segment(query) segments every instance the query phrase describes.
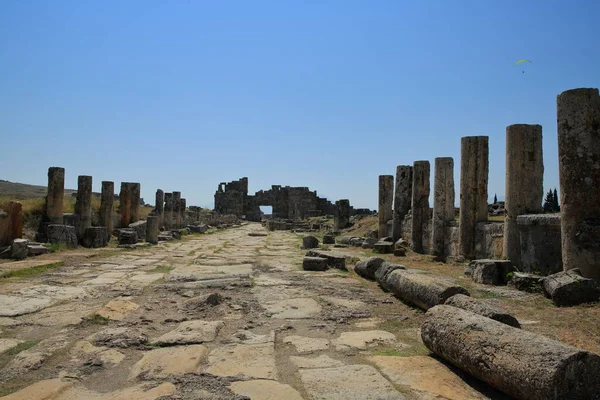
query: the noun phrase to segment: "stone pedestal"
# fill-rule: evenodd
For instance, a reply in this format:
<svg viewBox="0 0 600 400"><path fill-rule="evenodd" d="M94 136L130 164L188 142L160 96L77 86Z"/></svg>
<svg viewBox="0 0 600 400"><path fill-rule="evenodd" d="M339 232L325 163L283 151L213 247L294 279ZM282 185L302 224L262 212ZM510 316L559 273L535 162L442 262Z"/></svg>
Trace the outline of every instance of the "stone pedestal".
<svg viewBox="0 0 600 400"><path fill-rule="evenodd" d="M434 185L434 199L432 229L432 254L439 257L444 257L446 244L445 231L447 223L454 220L454 206L455 198L454 175L454 163L451 157L435 158Z"/></svg>
<svg viewBox="0 0 600 400"><path fill-rule="evenodd" d="M563 268L567 270L578 268L583 276L600 282L600 116L600 98L598 89L573 89L561 93L557 99L558 140L562 245Z"/></svg>
<svg viewBox="0 0 600 400"><path fill-rule="evenodd" d="M158 225L159 227L163 226L164 212L164 194L163 190L159 189L156 191L155 204L155 213L158 218Z"/></svg>
<svg viewBox="0 0 600 400"><path fill-rule="evenodd" d="M394 189L394 175L379 175L379 188L378 219L379 217L378 233L379 239L388 236L387 222L392 219L392 208Z"/></svg>
<svg viewBox="0 0 600 400"><path fill-rule="evenodd" d="M429 216L430 175L430 165L429 161L415 161L413 167L412 199L411 203L412 219L411 236L412 248L416 253L424 253L423 235L425 231L425 227L428 222Z"/></svg>
<svg viewBox="0 0 600 400"><path fill-rule="evenodd" d="M146 220L146 242L154 244L158 244L159 222L159 216L148 216Z"/></svg>
<svg viewBox="0 0 600 400"><path fill-rule="evenodd" d="M460 255L470 260L474 258L475 254L475 248L477 223L487 221L488 211L487 201L488 193L489 143L488 136L472 136L461 138L461 170L460 193L460 216L459 227Z"/></svg>
<svg viewBox="0 0 600 400"><path fill-rule="evenodd" d="M23 218L22 205L20 202L10 201L8 208L8 218L9 216L8 225L8 241L11 242L15 239L18 239L22 238L23 224Z"/></svg>
<svg viewBox="0 0 600 400"><path fill-rule="evenodd" d="M504 235L503 256L512 261L514 265L521 267L519 230L517 224L518 215L540 213L542 209L543 187L543 174L544 170L542 154L542 125L534 125L518 124L507 126L506 131L506 162L505 203L506 217L504 223Z"/></svg>
<svg viewBox="0 0 600 400"><path fill-rule="evenodd" d="M402 230L402 222L410 210L412 198L412 166L406 165L401 165L396 167L396 174L395 189L393 211L393 218L392 235L395 242L401 238Z"/></svg>
<svg viewBox="0 0 600 400"><path fill-rule="evenodd" d="M169 230L173 228L173 193L165 193L164 196L165 203L164 206L164 225L167 230Z"/></svg>
<svg viewBox="0 0 600 400"><path fill-rule="evenodd" d="M82 242L82 246L89 248L96 248L107 247L110 235L106 227L102 226L100 227L89 227L85 230Z"/></svg>
<svg viewBox="0 0 600 400"><path fill-rule="evenodd" d="M47 221L53 224L63 224L63 209L64 187L65 169L60 167L50 167L48 171L48 189L45 207Z"/></svg>
<svg viewBox="0 0 600 400"><path fill-rule="evenodd" d="M181 227L181 216L180 212L181 202L180 203L181 197L181 192L178 192L174 191L173 194L173 212L174 228L176 229L180 229Z"/></svg>
<svg viewBox="0 0 600 400"><path fill-rule="evenodd" d="M78 176L78 188L75 207L75 212L78 216L79 221L76 225L78 239L82 241L86 229L91 226L91 209L92 187L92 176Z"/></svg>
<svg viewBox="0 0 600 400"><path fill-rule="evenodd" d="M350 204L348 199L342 199L335 202L334 211L334 231L340 231L340 230L348 227L350 222Z"/></svg>
<svg viewBox="0 0 600 400"><path fill-rule="evenodd" d="M100 226L106 226L109 237L109 239L113 229L113 214L114 192L114 183L109 181L103 181L101 191L101 202L99 215L100 219Z"/></svg>

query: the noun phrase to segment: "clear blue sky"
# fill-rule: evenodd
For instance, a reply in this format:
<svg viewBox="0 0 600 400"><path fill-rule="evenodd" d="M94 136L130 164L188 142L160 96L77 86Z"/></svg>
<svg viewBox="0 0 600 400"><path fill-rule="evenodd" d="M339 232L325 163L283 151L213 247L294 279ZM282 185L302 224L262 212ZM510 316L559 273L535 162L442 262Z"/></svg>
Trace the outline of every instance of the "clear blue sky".
<svg viewBox="0 0 600 400"><path fill-rule="evenodd" d="M180 190L190 205L213 206L213 196L219 182L248 176L251 193L275 184L310 187L331 199L348 198L355 207L376 208L378 174L394 174L396 165L444 156L454 157L457 189L461 136L490 135L490 198L504 195L505 126L515 123L540 123L544 129L545 188L558 186L556 122L556 94L575 87L600 87L598 30L600 1L509 0L337 1L79 1L3 0L0 5L0 179L45 185L48 166L66 167L66 186L75 189L78 175L93 175L95 192L100 190L101 180L141 182L143 198L153 204L155 189ZM534 63L515 68L515 60L528 57Z"/></svg>

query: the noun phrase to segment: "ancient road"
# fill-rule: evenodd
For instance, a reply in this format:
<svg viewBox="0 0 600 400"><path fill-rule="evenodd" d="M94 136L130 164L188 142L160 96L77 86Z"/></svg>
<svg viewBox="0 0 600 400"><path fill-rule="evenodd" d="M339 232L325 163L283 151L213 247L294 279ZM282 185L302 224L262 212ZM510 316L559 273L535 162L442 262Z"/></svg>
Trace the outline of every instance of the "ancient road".
<svg viewBox="0 0 600 400"><path fill-rule="evenodd" d="M422 313L408 307L350 271L304 272L301 267L300 235L284 231L268 232L258 223L206 235L198 235L134 251L118 251L114 256L68 264L39 276L0 284L0 366L0 387L6 399L247 399L428 399L440 396L453 399L488 398L465 382L449 368L432 357L420 341L418 329ZM266 236L248 236L259 232Z"/></svg>

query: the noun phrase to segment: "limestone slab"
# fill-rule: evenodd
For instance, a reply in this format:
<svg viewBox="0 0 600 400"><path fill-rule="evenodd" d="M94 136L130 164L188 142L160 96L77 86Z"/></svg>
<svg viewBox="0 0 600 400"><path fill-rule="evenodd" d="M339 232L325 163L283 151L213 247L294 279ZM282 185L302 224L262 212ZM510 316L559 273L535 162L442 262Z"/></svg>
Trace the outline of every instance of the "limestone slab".
<svg viewBox="0 0 600 400"><path fill-rule="evenodd" d="M86 289L70 286L36 285L25 288L19 290L14 293L27 297L36 298L47 297L56 300L64 300L83 299L88 296Z"/></svg>
<svg viewBox="0 0 600 400"><path fill-rule="evenodd" d="M139 305L126 299L119 298L110 301L101 309L96 313L105 318L116 320L120 320L124 319L127 314L136 310L140 307Z"/></svg>
<svg viewBox="0 0 600 400"><path fill-rule="evenodd" d="M239 344L228 345L214 349L209 356L209 366L206 370L208 373L219 376L229 376L244 375L247 377L259 379L276 379L276 373L274 347L272 343L251 345Z"/></svg>
<svg viewBox="0 0 600 400"><path fill-rule="evenodd" d="M161 336L155 340L155 344L163 346L168 345L195 344L209 342L213 341L217 335L219 331L225 324L221 321L212 321L194 320L182 322L176 329Z"/></svg>
<svg viewBox="0 0 600 400"><path fill-rule="evenodd" d="M79 387L68 390L65 394L60 396L58 400L155 400L163 397L172 395L176 393L176 387L170 383L163 383L155 387L150 387L144 383L138 385L107 393L99 393L87 390L84 388Z"/></svg>
<svg viewBox="0 0 600 400"><path fill-rule="evenodd" d="M0 295L0 316L5 317L11 317L33 313L41 310L51 305L52 304L52 300L48 298L27 298L18 296Z"/></svg>
<svg viewBox="0 0 600 400"><path fill-rule="evenodd" d="M230 385L230 389L235 393L240 395L247 396L254 400L303 400L302 396L293 388L289 385L280 383L276 381L264 380L253 380L247 381L234 382Z"/></svg>
<svg viewBox="0 0 600 400"><path fill-rule="evenodd" d="M297 368L302 369L320 368L337 367L344 365L344 363L338 360L336 360L326 355L319 355L321 356L311 358L307 357L291 356L290 359L291 361Z"/></svg>
<svg viewBox="0 0 600 400"><path fill-rule="evenodd" d="M22 400L29 399L34 400L53 400L61 398L61 394L65 392L72 384L68 382L64 382L57 378L58 379L52 379L40 381L28 386L21 390L6 396L2 397L2 400Z"/></svg>
<svg viewBox="0 0 600 400"><path fill-rule="evenodd" d="M187 373L197 372L203 360L205 360L209 350L204 345L191 345L189 346L183 346L162 348L146 352L142 358L132 367L131 374L132 378L143 376L156 379L165 378L171 375L181 375Z"/></svg>
<svg viewBox="0 0 600 400"><path fill-rule="evenodd" d="M263 305L272 318L289 319L304 319L316 317L321 313L321 307L313 298L293 298L295 299L290 299L273 302L269 302Z"/></svg>
<svg viewBox="0 0 600 400"><path fill-rule="evenodd" d="M330 346L329 340L324 338L314 338L295 335L291 335L283 338L283 343L290 344L295 347L297 352L302 354L305 353L309 353L317 351L327 350Z"/></svg>
<svg viewBox="0 0 600 400"><path fill-rule="evenodd" d="M366 400L403 400L407 397L395 390L393 386L373 367L365 365L350 365L338 367L311 369L301 369L299 372L300 378L311 399L320 400L357 399Z"/></svg>
<svg viewBox="0 0 600 400"><path fill-rule="evenodd" d="M341 334L339 338L333 339L331 342L335 349L339 351L354 349L365 350L369 347L375 346L381 344L392 344L396 342L396 338L395 335L386 331L374 330L372 331L367 331L345 332Z"/></svg>

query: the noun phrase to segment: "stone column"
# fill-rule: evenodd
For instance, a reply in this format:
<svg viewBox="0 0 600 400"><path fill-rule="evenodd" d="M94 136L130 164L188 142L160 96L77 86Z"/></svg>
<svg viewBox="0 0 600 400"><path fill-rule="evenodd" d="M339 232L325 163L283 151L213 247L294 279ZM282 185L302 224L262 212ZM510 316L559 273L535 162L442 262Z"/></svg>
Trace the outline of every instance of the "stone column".
<svg viewBox="0 0 600 400"><path fill-rule="evenodd" d="M345 199L335 201L334 212L334 231L337 232L349 226L350 214L350 205L349 200Z"/></svg>
<svg viewBox="0 0 600 400"><path fill-rule="evenodd" d="M164 196L165 203L164 208L164 226L165 226L167 230L169 230L173 228L173 193L165 193Z"/></svg>
<svg viewBox="0 0 600 400"><path fill-rule="evenodd" d="M412 219L411 235L412 249L418 253L424 253L424 247L423 238L426 224L428 223L429 217L430 176L430 165L429 161L415 161L413 165L412 197L411 201Z"/></svg>
<svg viewBox="0 0 600 400"><path fill-rule="evenodd" d="M454 207L455 197L454 174L454 167L453 158L449 157L443 157L439 158L435 158L434 169L434 187L432 233L432 255L439 257L444 257L446 241L445 234L447 222L454 220Z"/></svg>
<svg viewBox="0 0 600 400"><path fill-rule="evenodd" d="M393 218L392 213L392 208L394 188L394 175L379 175L379 193L378 214L379 220L378 233L378 237L382 238L387 236L387 222Z"/></svg>
<svg viewBox="0 0 600 400"><path fill-rule="evenodd" d="M132 221L131 211L132 207L133 195L133 186L135 183L126 182L122 182L119 197L121 220L121 227L126 228Z"/></svg>
<svg viewBox="0 0 600 400"><path fill-rule="evenodd" d="M503 257L511 260L514 265L520 267L520 241L517 223L517 216L525 214L534 214L542 212L543 187L543 175L544 169L542 151L542 125L517 124L506 127L506 169L505 192L505 205L506 215L504 223L503 252Z"/></svg>
<svg viewBox="0 0 600 400"><path fill-rule="evenodd" d="M185 198L181 198L180 203L180 225L185 225L186 217L186 209L187 207Z"/></svg>
<svg viewBox="0 0 600 400"><path fill-rule="evenodd" d="M8 208L8 240L11 244L13 240L22 238L23 224L23 220L22 203L15 201L10 201Z"/></svg>
<svg viewBox="0 0 600 400"><path fill-rule="evenodd" d="M145 240L149 243L156 244L158 243L159 221L159 216L148 216L146 220L146 236Z"/></svg>
<svg viewBox="0 0 600 400"><path fill-rule="evenodd" d="M573 89L561 93L557 98L557 106L559 169L561 204L561 225L563 266L565 270L579 268L583 276L600 282L600 98L598 89Z"/></svg>
<svg viewBox="0 0 600 400"><path fill-rule="evenodd" d="M396 241L401 238L402 232L402 222L410 210L412 198L412 166L406 165L401 165L396 168L395 192L394 199L393 222L393 240Z"/></svg>
<svg viewBox="0 0 600 400"><path fill-rule="evenodd" d="M91 211L92 189L92 176L78 176L78 187L75 208L75 213L77 216L78 223L76 225L78 239L82 241L86 229L91 226Z"/></svg>
<svg viewBox="0 0 600 400"><path fill-rule="evenodd" d="M467 259L472 259L475 255L475 245L477 222L487 221L488 213L488 204L487 200L488 194L489 147L487 136L471 136L461 138L461 169L460 192L460 215L459 228L460 254Z"/></svg>
<svg viewBox="0 0 600 400"><path fill-rule="evenodd" d="M136 222L140 220L140 215L139 208L140 210L141 192L141 187L140 183L132 183L132 196L130 216L130 223Z"/></svg>
<svg viewBox="0 0 600 400"><path fill-rule="evenodd" d="M174 228L176 229L180 229L181 227L181 216L180 211L181 201L180 203L181 197L181 192L175 191L173 193L173 210Z"/></svg>
<svg viewBox="0 0 600 400"><path fill-rule="evenodd" d="M46 219L52 224L63 224L63 209L64 187L65 169L61 167L50 167L48 170L48 189L45 206L46 210Z"/></svg>
<svg viewBox="0 0 600 400"><path fill-rule="evenodd" d="M163 226L164 214L164 194L163 190L159 189L156 191L155 204L155 208L156 214L158 217L158 224L159 228Z"/></svg>
<svg viewBox="0 0 600 400"><path fill-rule="evenodd" d="M112 233L113 229L113 214L114 192L114 182L108 181L102 181L101 192L101 203L99 213L100 226L106 226L109 238Z"/></svg>

